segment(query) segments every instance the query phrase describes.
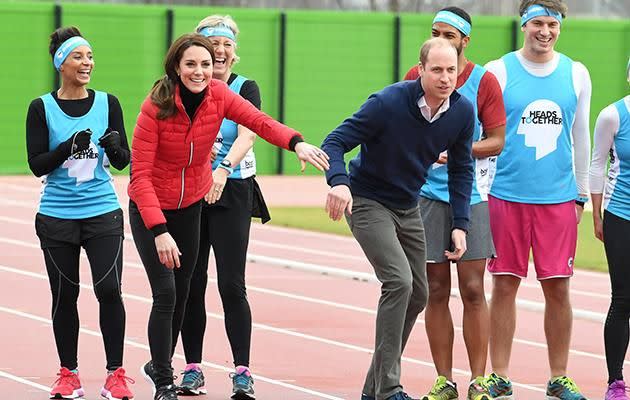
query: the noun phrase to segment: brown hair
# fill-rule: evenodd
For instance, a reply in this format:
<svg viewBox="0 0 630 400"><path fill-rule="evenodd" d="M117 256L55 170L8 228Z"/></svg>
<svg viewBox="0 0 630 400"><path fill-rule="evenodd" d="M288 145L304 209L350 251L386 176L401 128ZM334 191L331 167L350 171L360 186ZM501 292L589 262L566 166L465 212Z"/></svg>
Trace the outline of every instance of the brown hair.
<svg viewBox="0 0 630 400"><path fill-rule="evenodd" d="M177 110L174 100L175 86L179 80L177 73L177 68L185 51L192 46L204 47L210 53L213 63L215 59L211 41L202 35L196 33L181 35L170 47L165 57L164 64L165 75L155 83L150 92L150 98L153 103L159 107L157 118L162 120L167 118L176 114Z"/></svg>
<svg viewBox="0 0 630 400"><path fill-rule="evenodd" d="M519 15L522 16L530 6L537 4L557 12L561 14L564 19L566 16L568 9L567 5L561 0L522 0L519 6Z"/></svg>
<svg viewBox="0 0 630 400"><path fill-rule="evenodd" d="M429 54L432 48L437 47L448 47L452 48L457 52L457 48L449 41L442 38L436 37L428 40L424 42L420 50L419 58L422 65L426 64Z"/></svg>
<svg viewBox="0 0 630 400"><path fill-rule="evenodd" d="M62 27L55 30L50 36L49 53L53 59L56 52L63 43L67 40L73 37L82 35L78 28L74 26L68 27Z"/></svg>

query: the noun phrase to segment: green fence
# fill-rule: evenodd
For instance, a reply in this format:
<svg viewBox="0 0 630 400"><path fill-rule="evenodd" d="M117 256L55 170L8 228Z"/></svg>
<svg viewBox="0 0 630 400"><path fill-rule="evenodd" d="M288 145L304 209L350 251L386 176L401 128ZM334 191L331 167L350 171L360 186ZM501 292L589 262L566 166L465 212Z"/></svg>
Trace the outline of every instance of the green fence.
<svg viewBox="0 0 630 400"><path fill-rule="evenodd" d="M238 50L241 62L234 67L235 71L257 81L261 89L264 111L302 132L311 143L319 144L330 131L360 106L369 94L402 77L410 67L417 63L419 46L430 34L432 15L410 14L304 11L287 11L237 8L145 6L67 3L57 7L51 3L20 3L0 0L0 32L5 39L2 46L5 61L0 77L0 84L7 91L0 102L3 110L0 149L0 174L27 173L24 124L29 101L54 88L55 75L47 51L49 34L55 29L55 10L63 25L77 25L93 46L96 64L91 87L115 94L120 100L124 111L127 134L131 136L140 104L154 81L162 74L162 63L168 41L182 33L192 31L200 19L214 13L233 15L241 31ZM630 49L630 21L576 20L569 18L564 22L558 49L574 59L583 62L590 71L593 84L591 127L602 108L628 93L624 71ZM513 18L474 16L472 39L466 54L473 61L482 64L499 57L523 42ZM255 145L259 174L297 173L299 166L291 154L281 152L259 139Z"/></svg>

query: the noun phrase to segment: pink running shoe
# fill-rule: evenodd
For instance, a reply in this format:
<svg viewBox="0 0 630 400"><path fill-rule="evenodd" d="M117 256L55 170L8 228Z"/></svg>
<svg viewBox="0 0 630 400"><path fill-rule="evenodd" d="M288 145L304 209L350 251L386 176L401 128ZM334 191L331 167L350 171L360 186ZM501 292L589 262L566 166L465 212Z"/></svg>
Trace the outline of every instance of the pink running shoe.
<svg viewBox="0 0 630 400"><path fill-rule="evenodd" d="M614 380L608 387L607 391L605 395L605 400L629 400L629 397L627 395L628 388L623 380Z"/></svg>
<svg viewBox="0 0 630 400"><path fill-rule="evenodd" d="M81 385L78 373L74 373L65 367L62 367L57 375L59 378L54 382L53 387L50 392L50 399L76 399L84 396L84 391Z"/></svg>
<svg viewBox="0 0 630 400"><path fill-rule="evenodd" d="M124 369L121 366L112 373L108 374L104 385L101 391L101 396L109 400L132 400L134 396L128 387L127 382L133 384L136 382L125 375L126 373Z"/></svg>

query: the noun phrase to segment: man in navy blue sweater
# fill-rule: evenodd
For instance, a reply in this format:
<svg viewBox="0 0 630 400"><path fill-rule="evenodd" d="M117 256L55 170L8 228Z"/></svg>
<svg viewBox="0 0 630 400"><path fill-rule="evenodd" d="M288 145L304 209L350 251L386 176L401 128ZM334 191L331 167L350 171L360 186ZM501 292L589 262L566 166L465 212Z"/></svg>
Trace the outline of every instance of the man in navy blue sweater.
<svg viewBox="0 0 630 400"><path fill-rule="evenodd" d="M425 235L418 204L418 194L425 181L426 172L444 150L448 150L448 172L449 198L453 216L452 227L453 250L445 253L449 259L458 260L466 250L466 235L469 219L469 205L473 179L473 163L471 152L474 123L473 104L454 90L457 78L457 51L450 42L440 38L433 38L424 43L420 52L421 79L396 83L370 96L358 111L329 134L321 147L330 156L330 169L325 173L330 187L325 207L331 219L339 221L345 212L349 226L371 264L382 286L377 315L375 350L363 389L362 400L405 400L409 398L403 391L400 381L401 355L415 321L427 302ZM350 174L346 172L344 154L361 145L360 152L349 164Z"/></svg>

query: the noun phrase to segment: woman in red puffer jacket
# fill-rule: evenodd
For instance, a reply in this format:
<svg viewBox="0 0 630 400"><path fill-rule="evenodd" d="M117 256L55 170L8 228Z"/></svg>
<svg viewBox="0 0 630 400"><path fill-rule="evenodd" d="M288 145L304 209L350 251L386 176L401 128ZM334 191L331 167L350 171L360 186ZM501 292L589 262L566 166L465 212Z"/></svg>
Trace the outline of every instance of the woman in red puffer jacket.
<svg viewBox="0 0 630 400"><path fill-rule="evenodd" d="M148 329L151 360L143 366L142 373L153 386L155 400L170 400L177 399L170 362L181 326L192 273L195 265L199 246L201 202L213 183L210 158L211 149L224 117L248 128L269 142L283 148L295 151L303 166L307 161L320 170L328 169L328 156L316 147L304 142L300 134L276 121L230 90L224 82L212 79L213 61L212 43L204 35L188 34L179 38L171 46L165 58L165 76L156 83L141 108L132 142L131 180L128 190L130 201L129 213L133 237L149 279L153 296L153 302ZM213 190L221 191L222 187L215 186Z"/></svg>

